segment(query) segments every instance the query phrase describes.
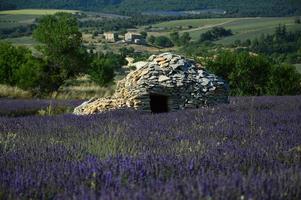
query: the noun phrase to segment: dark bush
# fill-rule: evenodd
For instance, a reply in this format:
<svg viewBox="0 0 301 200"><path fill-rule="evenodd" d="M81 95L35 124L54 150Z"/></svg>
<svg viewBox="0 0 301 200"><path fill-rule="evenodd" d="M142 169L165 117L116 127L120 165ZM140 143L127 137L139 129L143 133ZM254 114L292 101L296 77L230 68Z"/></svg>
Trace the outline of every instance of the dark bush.
<svg viewBox="0 0 301 200"><path fill-rule="evenodd" d="M102 54L97 56L94 58L89 70L89 74L92 80L101 86L105 86L113 82L113 80L115 76L115 71L122 67L121 66L126 64L126 61L122 55L110 53L105 54L107 55Z"/></svg>
<svg viewBox="0 0 301 200"><path fill-rule="evenodd" d="M272 67L271 73L268 85L268 94L273 95L294 95L301 94L301 76L293 65L285 64L281 64L283 65L277 65Z"/></svg>
<svg viewBox="0 0 301 200"><path fill-rule="evenodd" d="M283 65L275 66L265 57L261 55L254 55L247 52L238 52L222 51L213 60L212 58L207 61L207 68L214 73L228 81L231 91L231 95L235 96L268 95L266 94L275 95L295 95L300 94L300 84L301 80L300 75L292 65Z"/></svg>
<svg viewBox="0 0 301 200"><path fill-rule="evenodd" d="M167 37L165 36L159 36L155 38L155 42L153 43L157 46L166 48L164 47L172 47L173 45L172 41Z"/></svg>

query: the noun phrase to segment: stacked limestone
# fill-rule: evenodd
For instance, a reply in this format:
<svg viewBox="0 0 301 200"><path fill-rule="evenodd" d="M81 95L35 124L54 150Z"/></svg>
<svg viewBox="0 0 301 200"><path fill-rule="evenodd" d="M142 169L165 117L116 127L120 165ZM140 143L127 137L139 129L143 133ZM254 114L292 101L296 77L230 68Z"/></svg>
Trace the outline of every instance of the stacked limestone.
<svg viewBox="0 0 301 200"><path fill-rule="evenodd" d="M197 108L201 106L210 105L221 103L228 103L228 85L220 78L208 72L198 64L191 60L186 59L180 56L169 53L165 53L158 55L154 55L150 57L144 66L130 73L122 80L118 82L114 96L110 99L93 99L76 108L74 112L76 114L91 114L114 109L130 107L138 110L151 111L150 102L150 96L151 94L168 96L168 109L171 111L188 108Z"/></svg>

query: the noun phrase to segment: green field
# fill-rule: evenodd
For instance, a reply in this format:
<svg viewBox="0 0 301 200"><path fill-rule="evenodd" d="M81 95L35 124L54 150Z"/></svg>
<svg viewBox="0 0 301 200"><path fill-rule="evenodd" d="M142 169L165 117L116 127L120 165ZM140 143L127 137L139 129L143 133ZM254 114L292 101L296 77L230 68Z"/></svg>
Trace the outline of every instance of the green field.
<svg viewBox="0 0 301 200"><path fill-rule="evenodd" d="M238 39L242 40L251 39L258 37L262 34L266 34L273 33L275 29L279 24L286 25L289 30L301 30L301 24L294 24L294 17L272 18L266 18L257 17L255 18L229 18L207 19L200 19L182 20L178 20L167 22L165 22L153 25L153 27L161 28L165 28L167 34L171 31L176 30L182 33L185 32L189 32L193 40L199 39L201 33L203 33L217 26L222 26L233 31L234 35L229 37L223 38L216 43L228 44L232 43ZM179 29L183 28L184 30Z"/></svg>
<svg viewBox="0 0 301 200"><path fill-rule="evenodd" d="M164 22L153 25L153 27L164 28L168 28L168 29L172 28L176 28L180 26L184 27L191 26L194 28L196 28L209 25L214 25L222 23L231 22L237 19L229 18L215 18L213 19L196 19L178 20L170 21L168 22Z"/></svg>
<svg viewBox="0 0 301 200"><path fill-rule="evenodd" d="M19 27L19 26L33 24L35 20L38 16L36 15L0 15L0 29L6 28L10 28Z"/></svg>
<svg viewBox="0 0 301 200"><path fill-rule="evenodd" d="M34 23L36 18L49 14L49 15L54 14L58 12L63 12L74 13L79 11L72 10L42 9L24 9L22 10L14 10L4 11L0 11L0 29L14 28L17 27L29 25Z"/></svg>
<svg viewBox="0 0 301 200"><path fill-rule="evenodd" d="M62 12L75 13L80 11L74 10L69 10L51 9L22 9L20 10L16 10L0 11L0 15L50 15L54 14L58 12Z"/></svg>

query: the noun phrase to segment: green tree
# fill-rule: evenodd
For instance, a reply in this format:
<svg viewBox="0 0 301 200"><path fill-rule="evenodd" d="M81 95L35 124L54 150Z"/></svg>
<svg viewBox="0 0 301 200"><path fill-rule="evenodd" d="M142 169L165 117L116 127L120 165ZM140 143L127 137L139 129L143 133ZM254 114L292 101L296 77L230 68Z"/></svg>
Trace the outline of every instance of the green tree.
<svg viewBox="0 0 301 200"><path fill-rule="evenodd" d="M267 86L271 71L271 65L269 61L265 57L257 55L251 55L247 52L239 52L241 53L226 51L218 54L215 59L211 59L207 64L207 68L214 73L220 76L228 81L231 91L231 95L247 96L250 95L262 95L266 93Z"/></svg>
<svg viewBox="0 0 301 200"><path fill-rule="evenodd" d="M22 64L16 73L17 81L16 85L22 89L31 90L39 94L41 85L40 83L43 82L44 77L43 70L46 64L42 59L35 58L31 56L30 56L25 63Z"/></svg>
<svg viewBox="0 0 301 200"><path fill-rule="evenodd" d="M135 50L133 47L128 47L130 48L124 47L123 47L119 49L119 51L122 57L123 55L124 59L126 56L134 56Z"/></svg>
<svg viewBox="0 0 301 200"><path fill-rule="evenodd" d="M40 19L39 24L36 30L34 31L33 36L35 39L44 44L40 48L49 66L48 69L49 70L48 75L53 76L53 80L58 82L52 85L55 87L51 89L56 90L63 81L78 74L79 73L84 71L87 64L88 57L85 49L83 49L81 44L82 40L82 36L79 30L77 20L72 14L66 13L58 13L54 15L49 15L44 17Z"/></svg>
<svg viewBox="0 0 301 200"><path fill-rule="evenodd" d="M22 64L26 62L28 56L31 56L31 52L27 49L23 47L15 47L9 43L4 42L0 42L0 83L4 84L15 85L17 82L16 72L17 72Z"/></svg>
<svg viewBox="0 0 301 200"><path fill-rule="evenodd" d="M188 32L185 32L185 34L184 32L180 38L180 44L182 45L186 45L190 42L191 38Z"/></svg>
<svg viewBox="0 0 301 200"><path fill-rule="evenodd" d="M172 47L173 45L172 41L167 37L165 36L158 36L157 38L156 36L155 43L153 43L157 46L166 48L167 47Z"/></svg>
<svg viewBox="0 0 301 200"><path fill-rule="evenodd" d="M115 74L114 71L115 69L113 68L117 67L113 61L107 58L101 57L99 58L95 58L92 63L89 72L89 74L92 80L101 86L105 86L112 82L114 78Z"/></svg>
<svg viewBox="0 0 301 200"><path fill-rule="evenodd" d="M102 54L95 56L92 62L88 72L92 80L101 86L105 86L113 82L113 80L115 76L115 71L121 68L121 66L127 64L127 62L124 57L124 56L117 54L112 53L108 53L106 54Z"/></svg>
<svg viewBox="0 0 301 200"><path fill-rule="evenodd" d="M154 44L156 39L156 37L152 35L148 37L148 41L150 44Z"/></svg>
<svg viewBox="0 0 301 200"><path fill-rule="evenodd" d="M281 64L283 65L279 65L273 66L269 80L268 87L268 94L271 95L296 95L301 94L301 76L293 65L285 64Z"/></svg>
<svg viewBox="0 0 301 200"><path fill-rule="evenodd" d="M180 46L180 37L178 32L174 31L175 32L170 33L170 38L174 45L179 46Z"/></svg>
<svg viewBox="0 0 301 200"><path fill-rule="evenodd" d="M254 95L258 96L261 95L266 94L266 86L270 75L271 65L269 61L265 58L261 56L255 56L251 55L247 52L243 52L236 55L236 60L234 68L229 76L231 88L232 85L232 92L237 95L245 95L243 96Z"/></svg>

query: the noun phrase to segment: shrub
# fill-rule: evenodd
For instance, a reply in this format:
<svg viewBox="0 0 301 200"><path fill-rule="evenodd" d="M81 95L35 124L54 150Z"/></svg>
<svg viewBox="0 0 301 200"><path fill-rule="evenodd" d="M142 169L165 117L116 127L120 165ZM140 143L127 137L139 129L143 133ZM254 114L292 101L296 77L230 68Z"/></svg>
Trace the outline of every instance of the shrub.
<svg viewBox="0 0 301 200"><path fill-rule="evenodd" d="M213 41L218 39L222 37L225 37L233 35L232 30L230 29L226 29L222 27L214 27L214 28L200 35L200 42L209 41Z"/></svg>
<svg viewBox="0 0 301 200"><path fill-rule="evenodd" d="M16 80L16 85L21 88L24 89L28 90L28 89L32 90L35 88L39 87L41 81L42 83L43 79L42 71L45 64L43 61L43 60L31 57L29 57L26 62L21 65L20 67L16 72L17 82Z"/></svg>
<svg viewBox="0 0 301 200"><path fill-rule="evenodd" d="M154 44L157 46L162 47L172 47L173 45L172 41L167 37L165 36L160 36L156 37Z"/></svg>
<svg viewBox="0 0 301 200"><path fill-rule="evenodd" d="M27 58L27 57L31 55L30 51L22 47L15 47L9 43L4 42L0 42L0 83L5 84L11 85L15 85L17 81L16 73L19 69L22 64L26 62Z"/></svg>
<svg viewBox="0 0 301 200"><path fill-rule="evenodd" d="M102 86L106 86L113 81L113 80L115 76L115 72L114 74L115 69L119 67L118 64L119 64L118 61L115 60L111 58L105 57L107 56L102 55L102 57L98 57L94 59L91 65L89 72L91 79L99 85Z"/></svg>
<svg viewBox="0 0 301 200"><path fill-rule="evenodd" d="M296 68L292 65L286 64L282 64L284 65L273 66L270 77L268 85L268 94L273 95L292 95L301 94L301 75L297 72Z"/></svg>
<svg viewBox="0 0 301 200"><path fill-rule="evenodd" d="M295 95L300 94L300 88L301 76L292 65L282 65L276 66L272 65L270 60L261 55L253 55L247 52L239 52L222 51L213 59L209 59L207 62L207 68L214 73L228 81L231 91L231 95L237 96L262 95Z"/></svg>
<svg viewBox="0 0 301 200"><path fill-rule="evenodd" d="M148 41L150 44L154 44L156 39L155 36L152 35L148 37Z"/></svg>

